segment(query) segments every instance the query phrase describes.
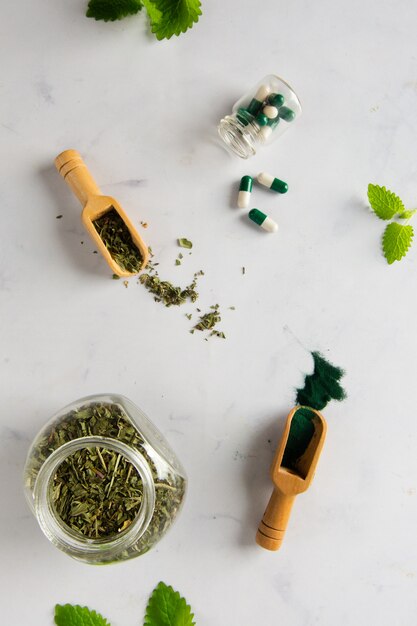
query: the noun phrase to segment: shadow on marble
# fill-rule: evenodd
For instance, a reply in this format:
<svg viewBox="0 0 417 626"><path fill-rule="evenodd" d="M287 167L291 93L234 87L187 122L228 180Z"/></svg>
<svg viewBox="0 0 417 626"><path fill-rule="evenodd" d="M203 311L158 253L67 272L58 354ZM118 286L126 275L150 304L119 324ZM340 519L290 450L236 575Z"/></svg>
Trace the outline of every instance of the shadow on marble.
<svg viewBox="0 0 417 626"><path fill-rule="evenodd" d="M242 477L246 491L247 510L243 520L241 535L238 540L239 545L255 547L255 540L256 532L272 492L273 486L269 473L271 464L286 421L287 414L265 419L265 423L256 436L252 440L248 450L248 457L256 457L256 471L253 464L245 464Z"/></svg>
<svg viewBox="0 0 417 626"><path fill-rule="evenodd" d="M74 266L83 273L91 274L98 278L108 280L109 276L109 268L99 253L94 253L94 245L85 229L81 221L82 206L76 203L73 196L54 166L50 165L39 170L40 176L47 192L51 197L55 215L63 214L65 219L64 224L62 219L57 220L57 237L60 241L63 252Z"/></svg>

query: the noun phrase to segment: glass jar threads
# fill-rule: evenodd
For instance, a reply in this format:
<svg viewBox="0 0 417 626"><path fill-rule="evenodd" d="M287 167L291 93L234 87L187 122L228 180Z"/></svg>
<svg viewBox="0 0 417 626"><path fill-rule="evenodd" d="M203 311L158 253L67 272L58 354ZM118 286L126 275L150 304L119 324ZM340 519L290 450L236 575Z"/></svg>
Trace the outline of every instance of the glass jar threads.
<svg viewBox="0 0 417 626"><path fill-rule="evenodd" d="M302 110L298 97L289 85L279 77L274 75L267 76L252 89L238 100L233 107L232 114L225 117L219 122L218 131L223 141L232 152L245 159L255 154L259 146L270 144L290 127L301 114Z"/></svg>
<svg viewBox="0 0 417 626"><path fill-rule="evenodd" d="M167 532L180 510L186 492L186 475L178 459L163 437L142 411L125 397L116 395L99 395L81 399L64 408L49 421L32 443L24 470L25 494L43 532L53 544L74 558L89 563L99 564L130 559L146 552Z"/></svg>

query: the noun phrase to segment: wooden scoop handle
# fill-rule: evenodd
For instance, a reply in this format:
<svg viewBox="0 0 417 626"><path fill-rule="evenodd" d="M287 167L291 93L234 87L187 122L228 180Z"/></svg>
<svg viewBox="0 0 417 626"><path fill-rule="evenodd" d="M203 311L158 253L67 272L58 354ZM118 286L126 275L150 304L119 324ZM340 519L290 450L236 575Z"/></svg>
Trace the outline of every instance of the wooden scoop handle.
<svg viewBox="0 0 417 626"><path fill-rule="evenodd" d="M83 206L85 206L89 198L93 196L101 195L100 190L78 151L74 150L66 150L57 156L55 160L56 168L80 201Z"/></svg>
<svg viewBox="0 0 417 626"><path fill-rule="evenodd" d="M285 495L275 489L272 494L266 509L262 520L259 525L256 537L257 543L262 547L269 550L274 551L278 550L282 544L285 532L287 526L295 496L291 496Z"/></svg>

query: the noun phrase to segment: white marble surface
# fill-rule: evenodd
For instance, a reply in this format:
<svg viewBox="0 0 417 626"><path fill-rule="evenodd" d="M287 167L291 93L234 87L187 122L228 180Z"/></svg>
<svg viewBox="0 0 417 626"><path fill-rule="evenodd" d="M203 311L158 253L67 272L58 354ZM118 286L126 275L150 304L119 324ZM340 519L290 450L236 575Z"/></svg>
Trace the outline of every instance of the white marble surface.
<svg viewBox="0 0 417 626"><path fill-rule="evenodd" d="M1 624L48 626L55 602L78 602L98 609L116 626L141 625L147 596L160 579L178 588L193 606L198 626L226 625L339 626L410 626L416 622L416 356L417 244L404 261L389 268L379 251L383 226L365 207L368 181L393 187L410 207L417 206L417 105L416 4L411 0L263 2L259 6L245 0L206 0L200 24L182 38L160 43L149 36L142 16L111 25L84 18L85 0L24 0L2 4L0 106L2 243L0 249L2 396L0 438ZM124 564L96 569L75 562L48 544L25 505L20 475L30 441L51 413L83 395L109 391L125 394L144 409L166 435L189 471L190 487L185 509L172 532L148 555ZM127 289L113 280L81 227L79 205L52 166L57 153L72 146L84 155L104 193L116 196L133 219L150 222L144 235L156 254L163 276L185 283L201 267L206 273L200 284L201 309L218 302L225 308L222 326L228 339L207 341L189 333L185 310L162 309L135 281ZM273 555L255 546L254 534L270 492L268 468L297 384L311 365L307 349L319 349L347 369L348 400L325 411L330 431L312 489L297 501L282 551ZM282 75L295 87L304 107L303 119L277 143L246 163L228 155L216 143L215 124L241 93L270 71ZM251 227L234 203L236 180L264 168L289 182L290 191L283 199L258 190L255 202L280 222L279 234L269 236ZM178 269L174 264L177 236L192 238L194 251Z"/></svg>

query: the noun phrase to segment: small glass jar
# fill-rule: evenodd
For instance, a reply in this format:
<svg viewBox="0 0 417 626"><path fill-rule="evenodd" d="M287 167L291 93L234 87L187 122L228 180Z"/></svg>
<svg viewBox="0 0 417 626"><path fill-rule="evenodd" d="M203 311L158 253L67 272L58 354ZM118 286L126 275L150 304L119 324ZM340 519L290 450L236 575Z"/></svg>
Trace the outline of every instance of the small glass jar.
<svg viewBox="0 0 417 626"><path fill-rule="evenodd" d="M24 471L25 496L43 532L54 545L76 559L93 564L100 564L126 560L144 554L167 532L180 510L186 491L186 475L177 457L161 434L140 409L125 397L117 395L97 395L81 399L59 411L40 432L31 445ZM101 536L96 504L85 500L91 489L107 494L103 508L115 507L114 522L118 527L112 534ZM123 467L135 492L124 495L127 479L122 481L122 488L111 479L118 476ZM64 508L70 512L69 521L64 519L60 512ZM86 535L84 526L93 529L93 535ZM95 465L90 459L97 459ZM87 461L82 460L85 453Z"/></svg>
<svg viewBox="0 0 417 626"><path fill-rule="evenodd" d="M277 76L273 75L268 75L235 103L232 110L232 114L225 117L220 121L218 128L219 135L230 151L242 158L246 159L256 154L258 147L271 144L276 138L284 133L296 120L300 116L302 111L300 102L296 94L286 82Z"/></svg>

